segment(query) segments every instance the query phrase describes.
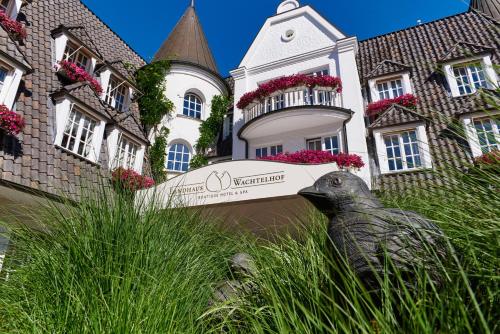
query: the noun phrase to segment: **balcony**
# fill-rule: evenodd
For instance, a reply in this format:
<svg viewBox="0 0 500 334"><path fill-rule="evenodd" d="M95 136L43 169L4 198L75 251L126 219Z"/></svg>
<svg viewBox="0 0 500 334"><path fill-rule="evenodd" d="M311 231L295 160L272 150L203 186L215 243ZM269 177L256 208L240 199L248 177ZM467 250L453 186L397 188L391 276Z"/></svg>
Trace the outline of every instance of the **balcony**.
<svg viewBox="0 0 500 334"><path fill-rule="evenodd" d="M244 120L245 124L263 115L268 113L295 109L321 107L321 109L330 107L333 108L342 108L342 98L341 94L330 88L318 87L315 88L299 87L268 97L262 102L250 104L244 111Z"/></svg>

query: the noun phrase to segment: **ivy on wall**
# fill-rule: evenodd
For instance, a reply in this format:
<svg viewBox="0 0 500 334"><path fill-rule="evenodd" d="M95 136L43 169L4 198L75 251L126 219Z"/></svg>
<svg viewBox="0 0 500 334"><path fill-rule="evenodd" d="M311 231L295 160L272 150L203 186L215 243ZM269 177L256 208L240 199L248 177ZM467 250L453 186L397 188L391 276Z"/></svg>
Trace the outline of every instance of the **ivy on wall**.
<svg viewBox="0 0 500 334"><path fill-rule="evenodd" d="M200 135L196 145L196 155L193 156L190 163L190 168L194 169L202 167L208 164L207 154L210 147L214 145L220 130L223 124L224 118L228 109L232 103L232 99L226 96L222 96L218 95L213 97L211 105L211 113L209 118L201 124L199 129Z"/></svg>
<svg viewBox="0 0 500 334"><path fill-rule="evenodd" d="M170 61L162 60L150 64L143 67L136 72L136 83L143 94L138 100L141 116L141 121L147 131L153 129L155 136L155 142L149 149L149 154L152 176L156 183L160 183L164 181L166 177L165 169L167 142L169 131L166 127L158 128L164 117L170 115L174 107L173 103L165 97L166 81L166 76L170 68Z"/></svg>

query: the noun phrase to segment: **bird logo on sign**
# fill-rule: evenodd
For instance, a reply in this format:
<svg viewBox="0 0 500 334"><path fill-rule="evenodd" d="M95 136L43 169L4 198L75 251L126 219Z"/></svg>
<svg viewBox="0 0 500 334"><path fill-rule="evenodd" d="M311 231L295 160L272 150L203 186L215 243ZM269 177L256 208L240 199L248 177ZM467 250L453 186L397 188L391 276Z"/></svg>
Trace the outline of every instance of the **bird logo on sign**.
<svg viewBox="0 0 500 334"><path fill-rule="evenodd" d="M229 173L226 171L223 172L221 176L218 171L213 171L209 176L206 181L206 189L211 192L218 192L226 190L230 188L231 187L232 179Z"/></svg>

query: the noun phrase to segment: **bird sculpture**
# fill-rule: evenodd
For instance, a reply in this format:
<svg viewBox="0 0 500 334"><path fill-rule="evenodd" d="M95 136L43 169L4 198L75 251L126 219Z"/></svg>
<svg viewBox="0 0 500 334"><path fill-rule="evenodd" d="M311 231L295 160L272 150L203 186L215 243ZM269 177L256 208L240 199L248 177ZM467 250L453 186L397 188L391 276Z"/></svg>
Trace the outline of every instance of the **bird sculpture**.
<svg viewBox="0 0 500 334"><path fill-rule="evenodd" d="M425 270L436 285L440 285L442 281L439 268L439 262L445 258L447 254L444 244L442 231L434 224L427 219L413 212L386 208L376 199L362 179L348 172L341 171L330 173L322 177L311 187L301 190L298 194L308 200L318 209L330 219L328 234L337 253L337 257L344 257L345 262L357 275L360 280L369 291L380 291L380 279L387 273L386 266L389 260L404 280L403 284L410 288L416 288L416 270L421 269Z"/></svg>

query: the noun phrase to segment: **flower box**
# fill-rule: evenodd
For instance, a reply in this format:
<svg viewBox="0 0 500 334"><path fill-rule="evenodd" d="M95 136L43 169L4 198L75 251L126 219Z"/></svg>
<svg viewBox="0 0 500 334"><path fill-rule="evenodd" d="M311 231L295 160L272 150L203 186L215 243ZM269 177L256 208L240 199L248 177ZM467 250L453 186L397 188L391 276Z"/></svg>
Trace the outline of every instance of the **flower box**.
<svg viewBox="0 0 500 334"><path fill-rule="evenodd" d="M5 12L1 11L0 12L0 25L2 25L4 29L8 32L11 37L18 41L22 41L23 40L27 37L27 33L25 28L23 24L9 17Z"/></svg>
<svg viewBox="0 0 500 334"><path fill-rule="evenodd" d="M24 129L25 123L23 117L15 112L14 112L9 109L4 105L0 105L0 128L8 134L14 136L18 135Z"/></svg>
<svg viewBox="0 0 500 334"><path fill-rule="evenodd" d="M129 169L125 169L120 167L112 172L112 183L114 187L117 191L124 192L134 192L143 189L150 188L156 184L153 179L149 177L143 176L139 174L133 170Z"/></svg>
<svg viewBox="0 0 500 334"><path fill-rule="evenodd" d="M69 61L60 61L59 64L59 69L58 73L68 80L72 82L87 82L98 95L102 94L103 90L101 84L93 77L87 72L79 67L75 64Z"/></svg>
<svg viewBox="0 0 500 334"><path fill-rule="evenodd" d="M365 166L365 165L360 156L352 154L346 154L342 153L338 154L334 154L324 151L303 150L293 153L283 153L275 156L271 156L260 158L260 160L272 161L299 164L319 164L336 163L341 170L359 169Z"/></svg>
<svg viewBox="0 0 500 334"><path fill-rule="evenodd" d="M416 108L419 102L418 98L412 94L406 94L399 97L392 99L386 99L375 102L369 104L367 108L367 116L376 118L382 113L387 110L393 105L397 104L407 108L414 109Z"/></svg>

